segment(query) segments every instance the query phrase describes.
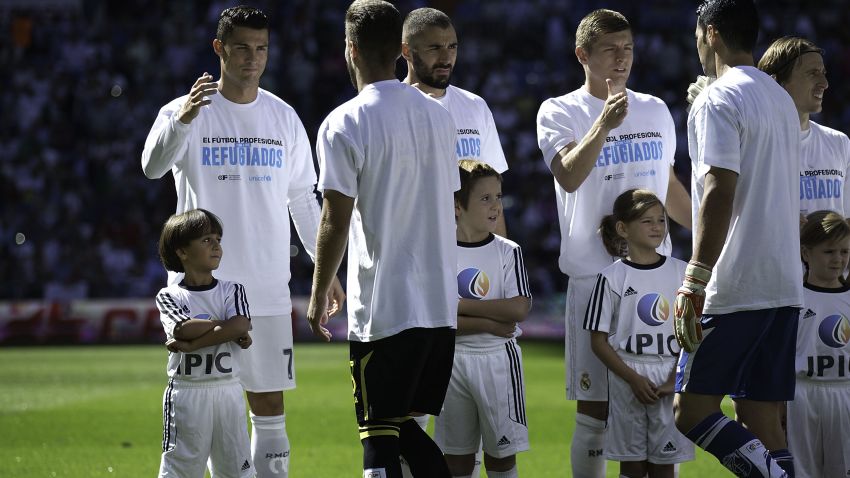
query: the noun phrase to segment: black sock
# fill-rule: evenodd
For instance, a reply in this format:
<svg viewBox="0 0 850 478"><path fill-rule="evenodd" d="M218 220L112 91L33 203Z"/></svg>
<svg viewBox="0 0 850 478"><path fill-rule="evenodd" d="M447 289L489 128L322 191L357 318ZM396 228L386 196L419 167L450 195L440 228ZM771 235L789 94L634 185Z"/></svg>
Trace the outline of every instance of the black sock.
<svg viewBox="0 0 850 478"><path fill-rule="evenodd" d="M450 472L440 449L427 433L421 429L414 419L410 418L400 424L399 443L401 454L407 462L414 477L441 478L451 478Z"/></svg>
<svg viewBox="0 0 850 478"><path fill-rule="evenodd" d="M361 441L363 448L363 471L383 472L383 475L374 475L389 478L402 478L401 466L398 458L400 454L398 427L387 423L368 423L360 428Z"/></svg>

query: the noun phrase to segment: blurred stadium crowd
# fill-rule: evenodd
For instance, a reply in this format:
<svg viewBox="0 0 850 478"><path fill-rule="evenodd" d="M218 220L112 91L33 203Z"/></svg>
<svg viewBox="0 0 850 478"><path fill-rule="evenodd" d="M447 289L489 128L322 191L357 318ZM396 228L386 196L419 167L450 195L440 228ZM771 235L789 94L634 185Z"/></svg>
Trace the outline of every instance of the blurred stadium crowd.
<svg viewBox="0 0 850 478"><path fill-rule="evenodd" d="M218 76L218 61L211 46L219 13L234 2L144 0L5 0L0 3L0 67L7 82L0 95L0 300L150 297L163 285L166 275L155 254L160 225L175 209L175 194L170 175L158 181L147 180L140 170L141 147L160 106L184 93L204 70ZM505 0L453 1L395 1L403 14L422 5L441 9L452 17L459 36L459 56L452 83L481 95L492 108L510 168L505 177L505 215L510 237L522 245L534 293L538 298L564 290L565 279L558 269L559 234L552 179L536 145L535 116L541 101L579 88L584 74L574 55L574 32L579 19L591 10L604 7L619 10L631 20L635 39L635 61L628 87L658 96L667 102L678 127L677 171L687 186L690 173L685 134L685 93L689 83L701 72L694 46L695 1ZM286 0L252 2L268 14L272 23L269 63L261 84L296 108L312 140L327 112L354 95L343 60L343 15L349 1ZM850 133L850 81L850 11L842 0L798 1L760 1L763 27L756 58L773 39L789 34L807 37L825 49L829 84L823 113L815 121ZM312 265L300 246L294 250L292 294L309 294ZM689 256L688 231L674 230L675 256ZM398 77L403 77L406 68L400 62Z"/></svg>

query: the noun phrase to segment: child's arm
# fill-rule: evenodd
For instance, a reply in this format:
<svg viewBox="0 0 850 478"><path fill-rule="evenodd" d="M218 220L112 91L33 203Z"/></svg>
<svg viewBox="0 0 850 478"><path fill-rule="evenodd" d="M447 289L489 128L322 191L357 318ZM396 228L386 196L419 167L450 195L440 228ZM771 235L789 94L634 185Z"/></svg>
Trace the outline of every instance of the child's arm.
<svg viewBox="0 0 850 478"><path fill-rule="evenodd" d="M518 296L505 299L481 300L461 298L458 305L458 317L462 315L476 317L481 317L504 323L515 323L524 321L526 318L531 306L531 298L524 296Z"/></svg>
<svg viewBox="0 0 850 478"><path fill-rule="evenodd" d="M459 315L457 325L457 335L466 335L476 333L487 333L505 338L510 338L514 336L516 326L516 322L502 322L483 317L478 317L463 315Z"/></svg>
<svg viewBox="0 0 850 478"><path fill-rule="evenodd" d="M246 316L237 315L227 320L220 320L202 321L208 323L212 326L210 330L203 334L192 339L181 339L177 338L178 333L174 333L177 340L169 344L169 350L176 349L177 351L190 352L206 346L215 345L238 339L248 333L250 321Z"/></svg>
<svg viewBox="0 0 850 478"><path fill-rule="evenodd" d="M196 339L205 334L210 332L215 326L214 321L202 319L190 319L176 325L174 331L173 335L175 339L185 341Z"/></svg>
<svg viewBox="0 0 850 478"><path fill-rule="evenodd" d="M639 374L623 362L608 342L608 333L599 331L591 331L591 346L593 351L609 370L613 372L629 384L633 392L640 402L646 404L651 404L659 399L658 391L654 384L647 378Z"/></svg>

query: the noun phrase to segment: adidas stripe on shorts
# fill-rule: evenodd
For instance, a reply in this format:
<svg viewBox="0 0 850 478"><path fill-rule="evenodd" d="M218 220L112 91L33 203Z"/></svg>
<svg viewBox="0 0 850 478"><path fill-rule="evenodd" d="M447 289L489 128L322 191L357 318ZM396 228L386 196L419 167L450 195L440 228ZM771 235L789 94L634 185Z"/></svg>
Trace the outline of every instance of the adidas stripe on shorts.
<svg viewBox="0 0 850 478"><path fill-rule="evenodd" d="M476 454L480 442L486 454L496 458L503 458L529 449L521 350L513 338L501 346L482 350L472 350L460 347L456 348L452 374L442 412L435 420L434 439L444 453L455 455Z"/></svg>

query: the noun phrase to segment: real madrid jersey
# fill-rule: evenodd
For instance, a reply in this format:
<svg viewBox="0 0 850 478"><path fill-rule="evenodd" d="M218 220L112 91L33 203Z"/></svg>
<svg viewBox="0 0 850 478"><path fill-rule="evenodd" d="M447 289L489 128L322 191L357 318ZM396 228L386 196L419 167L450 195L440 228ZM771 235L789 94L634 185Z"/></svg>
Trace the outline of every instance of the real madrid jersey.
<svg viewBox="0 0 850 478"><path fill-rule="evenodd" d="M810 129L802 132L801 151L800 189L801 213L805 215L820 210L828 210L837 212L846 218L850 213L850 203L847 177L850 172L850 140L844 133L809 121Z"/></svg>
<svg viewBox="0 0 850 478"><path fill-rule="evenodd" d="M244 316L250 319L249 309L244 287L238 283L214 279L211 285L199 287L192 287L181 284L174 284L160 290L156 297L156 303L167 338L173 338L175 326L190 319L213 320L227 320L235 316ZM169 352L167 371L169 377L176 380L194 382L237 378L239 373L239 356L241 349L235 342L230 342L204 347L192 352Z"/></svg>
<svg viewBox="0 0 850 478"><path fill-rule="evenodd" d="M203 107L197 118L187 125L177 120L177 114L186 97L177 98L162 108L147 138L141 163L148 177L160 177L170 170L173 175L177 193L177 214L199 207L211 211L221 219L224 230L223 240L228 249L217 272L245 285L255 316L288 315L292 308L288 285L290 278L290 217L287 207L290 189L312 188L316 180L309 139L299 118L291 106L261 88L255 101L245 104L233 103L220 94L210 96L211 104ZM169 285L178 282L181 276L169 273Z"/></svg>
<svg viewBox="0 0 850 478"><path fill-rule="evenodd" d="M597 232L602 218L610 212L615 199L624 191L633 188L650 189L664 204L667 194L670 169L673 164L676 146L675 126L671 115L663 100L627 89L629 112L622 124L610 132L589 175L576 191L569 193L554 180L561 235L561 245L559 263L561 271L569 276L593 276L615 260L607 253ZM605 102L581 88L562 96L546 100L540 107L537 117L537 141L547 168L560 151L571 143L579 143L590 130L603 109ZM658 251L667 256L671 251L669 237Z"/></svg>
<svg viewBox="0 0 850 478"><path fill-rule="evenodd" d="M609 345L615 350L637 355L654 355L677 356L681 350L674 337L672 304L684 277L686 263L676 258L662 256L656 264L642 265L622 259L605 268L599 274L586 310L584 329L609 333Z"/></svg>
<svg viewBox="0 0 850 478"><path fill-rule="evenodd" d="M500 236L492 234L482 242L474 243L458 242L458 255L457 278L458 294L460 298L480 300L506 299L520 296L531 297L527 275L520 246L514 242ZM467 349L486 349L502 345L511 339L485 333L456 336L456 348ZM514 337L521 335L521 330L517 325Z"/></svg>
<svg viewBox="0 0 850 478"><path fill-rule="evenodd" d="M820 381L850 381L850 317L850 286L834 289L830 289L804 284L804 306L801 310L797 338L796 372L798 376Z"/></svg>
<svg viewBox="0 0 850 478"><path fill-rule="evenodd" d="M500 141L492 113L485 101L479 96L451 85L446 88L444 96L435 99L446 108L453 117L457 130L456 156L458 160L468 159L480 161L489 165L501 174L505 172L508 168L505 156Z"/></svg>

